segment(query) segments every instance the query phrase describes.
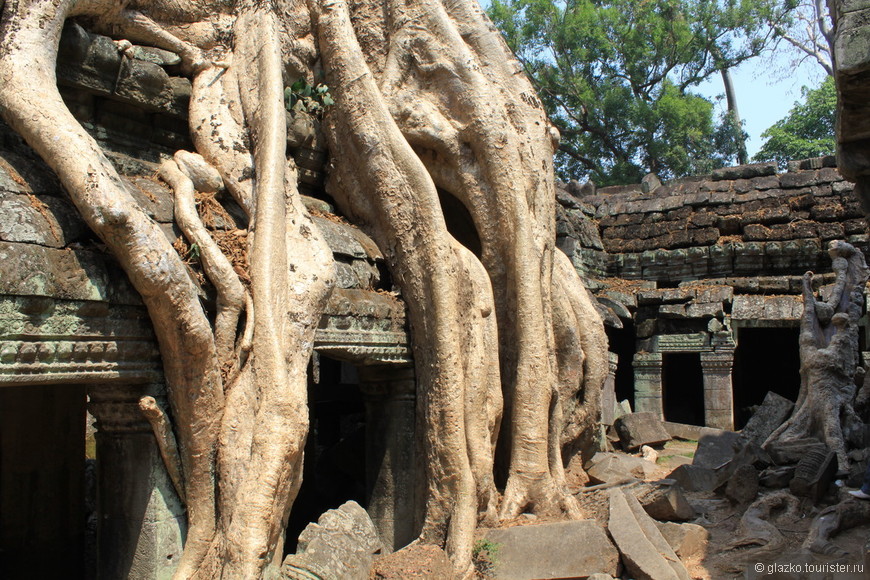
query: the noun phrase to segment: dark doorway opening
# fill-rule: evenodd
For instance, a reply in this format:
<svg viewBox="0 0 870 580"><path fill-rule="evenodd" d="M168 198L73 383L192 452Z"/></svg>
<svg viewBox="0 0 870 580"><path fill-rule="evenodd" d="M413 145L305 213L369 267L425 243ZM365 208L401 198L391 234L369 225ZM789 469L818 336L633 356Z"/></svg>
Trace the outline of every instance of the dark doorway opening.
<svg viewBox="0 0 870 580"><path fill-rule="evenodd" d="M365 432L365 409L355 366L325 357L319 357L318 382L309 378L310 427L305 450L302 484L291 511L286 531L285 554L295 552L299 535L310 522L314 522L327 510L336 508L352 499L365 507L365 467L366 463Z"/></svg>
<svg viewBox="0 0 870 580"><path fill-rule="evenodd" d="M665 420L685 424L701 426L705 425L704 404L703 375L699 353L663 353L663 403Z"/></svg>
<svg viewBox="0 0 870 580"><path fill-rule="evenodd" d="M732 377L735 415L735 428L740 429L744 426L754 411L754 406L761 404L768 391L772 391L792 401L796 401L800 387L799 327L789 328L738 328L738 343Z"/></svg>
<svg viewBox="0 0 870 580"><path fill-rule="evenodd" d="M634 378L633 359L636 348L636 336L634 324L631 320L622 319L624 327L620 329L605 326L606 333L609 341L609 350L618 355L618 363L615 378L615 390L617 403L624 400L630 401L634 410Z"/></svg>
<svg viewBox="0 0 870 580"><path fill-rule="evenodd" d="M482 254L482 244L472 217L468 209L460 200L450 193L439 188L437 191L448 232L460 243L480 258Z"/></svg>
<svg viewBox="0 0 870 580"><path fill-rule="evenodd" d="M80 385L0 387L0 578L61 578L78 579L84 577L85 528L85 387Z"/></svg>

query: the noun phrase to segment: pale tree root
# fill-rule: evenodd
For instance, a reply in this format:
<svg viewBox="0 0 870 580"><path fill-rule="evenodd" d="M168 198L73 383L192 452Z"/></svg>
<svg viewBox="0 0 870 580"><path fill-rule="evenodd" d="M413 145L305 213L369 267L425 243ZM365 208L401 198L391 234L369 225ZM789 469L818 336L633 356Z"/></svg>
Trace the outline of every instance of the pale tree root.
<svg viewBox="0 0 870 580"><path fill-rule="evenodd" d="M576 453L589 454L594 453L601 408L601 392L609 369L608 344L601 317L593 303L594 299L586 288L569 258L559 250L554 255L554 329L556 336L556 349L559 372L559 394L566 417L561 424L565 426L560 434L559 456L566 462Z"/></svg>
<svg viewBox="0 0 870 580"><path fill-rule="evenodd" d="M164 410L158 405L152 396L141 397L139 404L140 411L150 424L155 437L160 454L177 494L182 503L186 503L186 496L182 471L182 466L177 444L169 419Z"/></svg>
<svg viewBox="0 0 870 580"><path fill-rule="evenodd" d="M492 526L496 524L499 497L494 478L494 452L503 411L503 403L497 351L490 346L498 343L498 332L490 282L486 271L478 259L466 248L454 240L454 251L460 266L464 271L463 276L470 283L461 289L464 293L462 302L471 306L466 313L464 322L466 330L465 343L469 346L465 359L465 422L468 454L471 468L477 490L477 505L479 524Z"/></svg>
<svg viewBox="0 0 870 580"><path fill-rule="evenodd" d="M285 158L286 130L277 17L265 6L242 5L236 23L233 65L247 72L238 78L241 109L250 127L254 166L258 168L254 194L254 233L250 248L253 312L258 322L253 331L252 348L245 367L229 394L221 436L221 453L218 464L221 476L220 531L206 561L193 577L258 578L267 566L280 564L283 536L289 510L298 488L308 424L306 367L313 348L314 333L334 281L331 252L303 206L295 187L295 174ZM222 161L232 164L236 158L216 156L215 163L221 175L230 175Z"/></svg>
<svg viewBox="0 0 870 580"><path fill-rule="evenodd" d="M493 282L500 337L499 352L505 396L505 412L511 419L502 439L510 449L509 479L517 474L517 482L508 485L502 517L511 517L517 506L530 506L550 512L545 503L573 505L573 497L561 490L561 466L551 456L551 420L557 418L559 405L550 403L555 376L551 297L553 220L552 161L547 154L553 146L549 125L532 89L502 44L494 43L473 9L455 3L421 2L409 6L389 1L385 23L391 47L378 73L381 90L398 125L438 187L461 201L471 215L482 243L481 260ZM359 23L361 31L370 23Z"/></svg>
<svg viewBox="0 0 870 580"><path fill-rule="evenodd" d="M762 561L780 554L786 541L783 535L772 521L773 514L781 511L781 517L795 517L800 507L800 501L786 490L780 490L759 499L749 506L742 517L737 533L737 538L724 549L735 553L735 561L731 569L735 572L741 572L749 563Z"/></svg>
<svg viewBox="0 0 870 580"><path fill-rule="evenodd" d="M806 438L816 438L824 442L837 456L840 471L848 471L849 467L845 433L850 433L861 425L853 406L856 393L855 378L858 360L857 323L862 311L863 297L862 290L867 278L867 268L862 255L853 247L843 242L834 242L829 252L834 259L834 269L837 274L836 291L831 303L817 301L812 288L812 272L807 272L803 279L803 311L800 340L802 385L795 411L791 417L768 437L763 446L769 447L777 443Z"/></svg>
<svg viewBox="0 0 870 580"><path fill-rule="evenodd" d="M245 303L245 290L231 263L218 246L202 223L196 209L195 194L195 185L191 177L209 173L209 168L201 158L197 159L187 152L178 152L175 160L166 160L160 166L160 176L173 188L175 199L175 220L185 237L199 248L200 256L205 274L217 291L217 308L214 333L216 350L221 368L225 368L238 358L235 353L235 341L240 314ZM201 191L209 189L208 185L201 182L209 178L204 176L199 178ZM215 170L215 174L210 180L222 181Z"/></svg>
<svg viewBox="0 0 870 580"><path fill-rule="evenodd" d="M423 414L427 484L426 515L420 541L443 545L457 568L464 571L470 566L473 535L477 520L477 489L468 452L464 391L467 350L474 347L465 340L468 330L464 318L467 311L482 303L479 298L469 305L463 295L471 283L457 266L452 237L446 231L435 187L422 164L402 136L386 107L357 42L344 1L327 1L311 7L317 18L317 35L336 102L327 120L327 132L333 154L345 160L330 177L329 189L346 214L359 223L365 223L385 255L407 303Z"/></svg>
<svg viewBox="0 0 870 580"><path fill-rule="evenodd" d="M159 343L174 416L186 418L176 425L188 506L188 537L180 566L196 565L212 540L215 529L214 465L215 447L223 397L210 325L200 306L197 291L181 261L157 225L137 205L98 146L73 118L57 92L55 78L56 50L64 20L71 11L72 2L22 2L4 5L2 21L5 27L0 44L0 111L9 125L19 133L56 173L85 221L115 255L147 307Z"/></svg>

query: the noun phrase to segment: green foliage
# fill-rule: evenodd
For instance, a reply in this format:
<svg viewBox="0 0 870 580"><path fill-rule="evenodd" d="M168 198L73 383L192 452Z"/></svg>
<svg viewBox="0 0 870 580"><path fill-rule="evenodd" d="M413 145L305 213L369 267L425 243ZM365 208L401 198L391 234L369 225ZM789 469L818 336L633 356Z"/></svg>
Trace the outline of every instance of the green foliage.
<svg viewBox="0 0 870 580"><path fill-rule="evenodd" d="M324 108L334 104L334 100L330 94L328 86L324 84L320 83L314 86L310 85L305 79L300 79L284 90L285 107L289 111L302 111L317 116L322 115Z"/></svg>
<svg viewBox="0 0 870 580"><path fill-rule="evenodd" d="M722 119L714 123L712 103L689 90L708 77L759 53L766 43L765 22L770 0L495 0L488 11L537 88L550 117L563 136L556 163L561 178L588 176L600 184L637 182L650 170L665 178L707 171L730 161L742 129Z"/></svg>
<svg viewBox="0 0 870 580"><path fill-rule="evenodd" d="M796 102L785 118L781 119L762 133L761 137L767 139L754 158L755 161L775 161L784 169L788 161L834 154L836 148L835 135L836 109L837 100L835 83L832 77L826 77L820 87L813 89L802 87L803 102Z"/></svg>
<svg viewBox="0 0 870 580"><path fill-rule="evenodd" d="M493 578L494 568L498 560L498 555L501 545L486 539L480 539L474 543L472 551L472 561L478 577L483 578Z"/></svg>

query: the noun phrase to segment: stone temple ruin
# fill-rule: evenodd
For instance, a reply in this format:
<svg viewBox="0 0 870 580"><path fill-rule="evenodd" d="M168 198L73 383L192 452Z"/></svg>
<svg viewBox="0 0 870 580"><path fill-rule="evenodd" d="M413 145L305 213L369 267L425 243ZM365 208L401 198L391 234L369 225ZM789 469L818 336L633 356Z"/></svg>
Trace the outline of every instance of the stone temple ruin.
<svg viewBox="0 0 870 580"><path fill-rule="evenodd" d="M11 130L0 125L0 521L0 575L37 577L166 578L182 549L184 515L138 402L143 395L164 398L160 359L144 306L117 266L78 218L54 176ZM769 163L718 170L711 175L662 183L652 174L639 185L595 189L572 182L558 187L557 244L572 260L598 300L610 340L611 371L603 391L602 424L616 424L627 400L632 410L662 419L668 432L698 439L702 427L740 430L769 393L796 400L800 381L798 350L802 273L812 269L817 291L834 282L826 247L831 240L844 240L866 253L870 250L867 224L851 179L867 179L852 156L844 170L830 157L791 162L785 174ZM326 509L354 499L366 507L381 543L397 549L413 539L421 490L415 437L415 382L402 301L394 292L379 249L364 233L337 215L322 188L327 153L315 119L300 114L289 118L288 145L299 168L300 188L335 257L339 282L316 336L310 391L312 421L303 486L289 523L291 541ZM155 176L160 157L189 146L185 114L190 82L177 75L177 57L163 51L135 46L133 58L120 54L112 41L69 23L63 35L57 79L69 108L108 153L141 204L174 242L181 234L173 227L171 193ZM458 237L468 216L447 203L445 217ZM634 496L627 494L615 509L626 518L640 518ZM219 229L232 233L237 215L212 215ZM88 414L95 422L95 449L86 449ZM861 319L861 350L868 350L866 317ZM617 521L610 534L623 534ZM195 261L194 249L181 247ZM84 464L85 453L98 461Z"/></svg>

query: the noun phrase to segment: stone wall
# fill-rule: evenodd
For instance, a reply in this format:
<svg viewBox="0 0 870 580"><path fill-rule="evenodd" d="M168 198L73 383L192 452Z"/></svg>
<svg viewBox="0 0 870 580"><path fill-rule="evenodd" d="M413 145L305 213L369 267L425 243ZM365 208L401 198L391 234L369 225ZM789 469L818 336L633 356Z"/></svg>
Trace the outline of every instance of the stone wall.
<svg viewBox="0 0 870 580"><path fill-rule="evenodd" d="M830 157L793 163L788 172L777 175L775 164L758 164L718 170L710 176L681 179L650 188L639 185L602 188L593 194L563 202L561 211L575 215L581 212L596 221L600 229L600 241L584 233L574 237L582 260L594 255L592 272L627 280L649 280L672 285L690 280L768 276L797 276L808 270L824 270L830 267L825 248L829 240L844 239L864 250L869 249L866 222L852 184L844 180Z"/></svg>

